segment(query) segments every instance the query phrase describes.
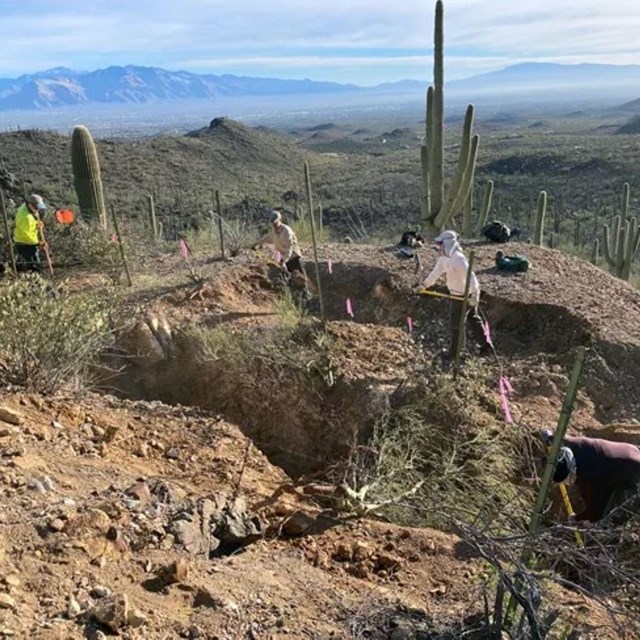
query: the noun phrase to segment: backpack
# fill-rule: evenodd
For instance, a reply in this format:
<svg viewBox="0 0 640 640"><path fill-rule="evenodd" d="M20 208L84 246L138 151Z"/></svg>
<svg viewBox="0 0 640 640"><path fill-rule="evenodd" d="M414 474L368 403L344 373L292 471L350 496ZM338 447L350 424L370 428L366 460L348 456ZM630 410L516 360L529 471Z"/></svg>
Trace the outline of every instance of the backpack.
<svg viewBox="0 0 640 640"><path fill-rule="evenodd" d="M481 234L485 236L490 242L500 243L504 243L508 242L512 235L510 228L505 224L496 220L489 223L481 230Z"/></svg>
<svg viewBox="0 0 640 640"><path fill-rule="evenodd" d="M527 272L531 266L528 258L522 255L512 256L505 256L502 251L497 251L495 260L498 270L513 272Z"/></svg>

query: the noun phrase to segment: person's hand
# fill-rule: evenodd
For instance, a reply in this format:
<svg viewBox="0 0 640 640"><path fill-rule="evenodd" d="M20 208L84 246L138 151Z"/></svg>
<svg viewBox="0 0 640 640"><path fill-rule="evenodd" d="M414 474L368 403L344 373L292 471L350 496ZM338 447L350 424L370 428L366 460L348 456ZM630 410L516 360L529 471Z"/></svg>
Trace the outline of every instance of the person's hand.
<svg viewBox="0 0 640 640"><path fill-rule="evenodd" d="M37 225L39 229L43 229L44 227L44 222L41 220L37 220Z"/></svg>

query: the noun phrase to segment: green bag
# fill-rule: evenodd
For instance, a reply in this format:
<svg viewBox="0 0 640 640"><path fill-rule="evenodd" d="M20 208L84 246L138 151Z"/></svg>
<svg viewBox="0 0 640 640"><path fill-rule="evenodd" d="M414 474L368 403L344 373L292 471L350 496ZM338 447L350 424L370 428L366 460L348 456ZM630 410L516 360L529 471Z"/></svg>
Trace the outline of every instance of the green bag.
<svg viewBox="0 0 640 640"><path fill-rule="evenodd" d="M512 272L527 272L530 266L530 262L528 258L522 255L512 256L505 256L503 252L497 251L495 260L497 268L500 270Z"/></svg>

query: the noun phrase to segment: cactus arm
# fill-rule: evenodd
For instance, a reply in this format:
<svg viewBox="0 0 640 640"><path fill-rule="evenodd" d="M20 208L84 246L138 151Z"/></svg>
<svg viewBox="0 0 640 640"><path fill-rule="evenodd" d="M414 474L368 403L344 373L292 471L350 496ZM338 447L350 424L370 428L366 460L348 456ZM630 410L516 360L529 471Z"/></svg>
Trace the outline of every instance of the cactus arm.
<svg viewBox="0 0 640 640"><path fill-rule="evenodd" d="M422 188L422 197L421 201L422 217L425 221L429 220L431 211L431 176L432 168L430 162L432 158L433 134L433 102L434 92L433 87L429 87L426 98L425 142L421 149L421 166Z"/></svg>
<svg viewBox="0 0 640 640"><path fill-rule="evenodd" d="M621 216L623 221L626 220L628 214L630 195L630 187L629 183L624 183L623 187L623 191L621 205Z"/></svg>
<svg viewBox="0 0 640 640"><path fill-rule="evenodd" d="M474 109L473 105L469 105L466 112L457 170L455 175L449 188L447 201L435 218L431 218L436 231L444 227L464 201L459 202L461 189L470 160L472 148L471 132L473 127Z"/></svg>
<svg viewBox="0 0 640 640"><path fill-rule="evenodd" d="M544 227L547 199L547 195L546 191L541 191L539 195L535 223L533 240L533 244L540 246L543 246Z"/></svg>

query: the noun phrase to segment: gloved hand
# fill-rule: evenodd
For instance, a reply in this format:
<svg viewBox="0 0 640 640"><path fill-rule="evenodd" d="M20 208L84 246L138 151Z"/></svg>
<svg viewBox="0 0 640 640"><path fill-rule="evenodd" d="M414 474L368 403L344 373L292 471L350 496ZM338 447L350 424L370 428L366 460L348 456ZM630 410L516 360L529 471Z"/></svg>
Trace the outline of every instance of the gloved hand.
<svg viewBox="0 0 640 640"><path fill-rule="evenodd" d="M553 439L553 432L548 429L544 429L540 431L540 436L542 440L546 445L550 445L552 443Z"/></svg>

